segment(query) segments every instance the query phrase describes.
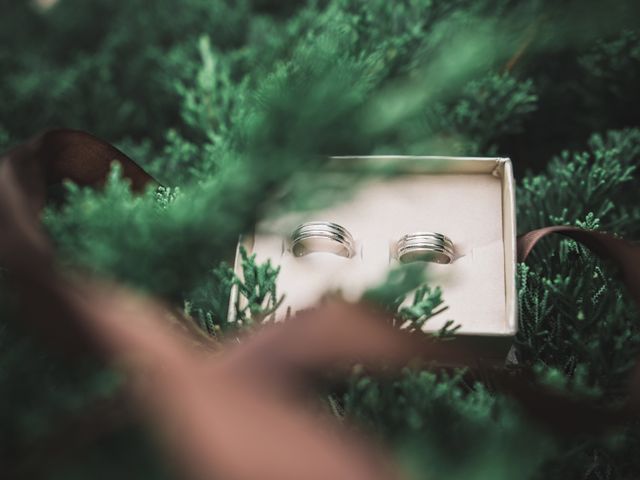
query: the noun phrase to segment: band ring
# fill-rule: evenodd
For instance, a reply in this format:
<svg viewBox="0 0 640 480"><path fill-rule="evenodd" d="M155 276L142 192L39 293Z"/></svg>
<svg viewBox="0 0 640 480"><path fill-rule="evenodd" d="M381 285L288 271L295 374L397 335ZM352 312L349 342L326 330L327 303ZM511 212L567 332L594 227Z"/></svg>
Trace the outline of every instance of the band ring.
<svg viewBox="0 0 640 480"><path fill-rule="evenodd" d="M448 264L453 262L455 257L454 252L454 245L450 238L445 235L435 232L414 232L403 236L396 242L396 256L399 261L403 263L407 263L417 261L424 261L442 264Z"/></svg>
<svg viewBox="0 0 640 480"><path fill-rule="evenodd" d="M310 253L319 252L332 253L349 259L355 255L355 242L350 232L340 225L332 222L318 221L304 223L295 228L291 235L291 250L294 256L299 257L304 256Z"/></svg>

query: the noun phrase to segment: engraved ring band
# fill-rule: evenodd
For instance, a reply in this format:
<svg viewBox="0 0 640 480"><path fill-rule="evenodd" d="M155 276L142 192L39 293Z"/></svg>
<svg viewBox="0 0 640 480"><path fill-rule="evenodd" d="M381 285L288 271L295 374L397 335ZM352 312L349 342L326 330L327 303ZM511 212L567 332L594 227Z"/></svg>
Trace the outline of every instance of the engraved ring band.
<svg viewBox="0 0 640 480"><path fill-rule="evenodd" d="M453 243L450 238L442 234L434 232L417 232L403 235L396 245L396 255L399 261L403 263L407 263L417 261L424 261L442 264L448 264L454 261L454 250Z"/></svg>
<svg viewBox="0 0 640 480"><path fill-rule="evenodd" d="M304 223L298 226L291 235L291 250L294 256L299 257L316 252L321 252L332 253L349 259L355 255L355 242L350 232L343 227L333 222L317 221Z"/></svg>

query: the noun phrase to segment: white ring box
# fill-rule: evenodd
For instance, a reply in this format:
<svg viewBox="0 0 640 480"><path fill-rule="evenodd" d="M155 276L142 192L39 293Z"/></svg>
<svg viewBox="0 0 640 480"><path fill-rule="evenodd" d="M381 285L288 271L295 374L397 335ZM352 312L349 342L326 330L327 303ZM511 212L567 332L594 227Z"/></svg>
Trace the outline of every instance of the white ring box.
<svg viewBox="0 0 640 480"><path fill-rule="evenodd" d="M454 242L456 260L450 264L424 263L428 285L441 287L447 310L426 322L424 331L438 331L449 318L459 325L456 342L471 345L487 357L505 358L517 329L517 303L515 277L516 260L514 183L511 161L506 158L409 156L366 156L362 157L333 157L327 175L347 175L367 167L382 170L390 166L394 175L370 175L356 184L351 192L325 208L311 212L294 213L259 223L252 234L243 236L240 242L260 263L269 260L281 268L277 283L279 293L285 295L285 300L275 314L276 321L291 312L314 306L326 292L339 290L348 300L357 301L366 289L380 284L396 261L391 254L394 242L407 233L422 231L440 232ZM287 248L288 235L297 225L307 221L332 221L349 230L356 242L356 255L350 259L327 253L315 253L296 258ZM236 255L235 272L242 275L239 251ZM234 289L231 304L235 302L237 293ZM321 184L322 171L315 174ZM233 322L233 307L229 314Z"/></svg>

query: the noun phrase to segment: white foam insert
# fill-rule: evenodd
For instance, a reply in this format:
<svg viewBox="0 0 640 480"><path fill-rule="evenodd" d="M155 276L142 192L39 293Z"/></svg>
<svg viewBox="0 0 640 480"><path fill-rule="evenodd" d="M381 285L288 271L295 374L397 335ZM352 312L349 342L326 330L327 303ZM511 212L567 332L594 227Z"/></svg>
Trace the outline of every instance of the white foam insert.
<svg viewBox="0 0 640 480"><path fill-rule="evenodd" d="M438 330L449 318L462 326L458 333L476 335L486 334L497 335L513 334L515 328L510 317L509 285L505 282L510 254L505 255L505 247L503 218L504 202L512 198L503 194L504 179L486 170L482 173L420 174L373 178L358 186L355 193L342 201L324 209L286 220L278 233L273 233L274 223L258 225L251 250L257 254L258 261L270 260L281 267L277 289L287 297L275 316L281 318L289 307L293 311L312 306L328 291L341 290L348 299L357 300L366 288L379 284L396 261L390 257L390 246L404 234L419 231L435 231L449 236L455 245L456 261L447 265L424 263L430 285L442 287L444 300L449 309L426 323L426 330ZM304 221L330 221L340 224L351 232L357 243L357 255L349 260L329 253L313 253L303 257L295 257L287 249L286 238L294 226Z"/></svg>

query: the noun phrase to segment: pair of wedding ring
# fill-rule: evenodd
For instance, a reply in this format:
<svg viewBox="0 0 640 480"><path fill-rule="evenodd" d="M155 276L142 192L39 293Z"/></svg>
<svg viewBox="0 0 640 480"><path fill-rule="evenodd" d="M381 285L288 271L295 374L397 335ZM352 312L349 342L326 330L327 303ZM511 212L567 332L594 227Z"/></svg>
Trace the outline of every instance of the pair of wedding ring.
<svg viewBox="0 0 640 480"><path fill-rule="evenodd" d="M299 225L293 232L291 236L291 251L297 258L314 252L329 252L347 258L355 257L355 241L349 231L338 224L330 222L310 222ZM433 232L415 232L403 236L396 243L392 253L394 257L403 263L418 261L424 261L445 264L453 262L454 258L454 250L452 241L445 235Z"/></svg>

